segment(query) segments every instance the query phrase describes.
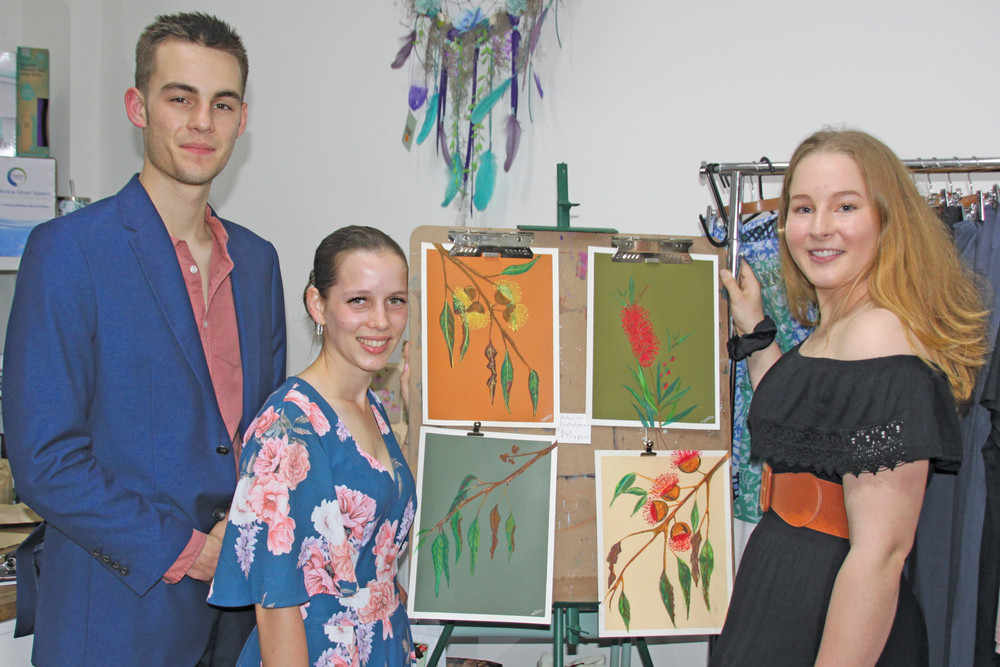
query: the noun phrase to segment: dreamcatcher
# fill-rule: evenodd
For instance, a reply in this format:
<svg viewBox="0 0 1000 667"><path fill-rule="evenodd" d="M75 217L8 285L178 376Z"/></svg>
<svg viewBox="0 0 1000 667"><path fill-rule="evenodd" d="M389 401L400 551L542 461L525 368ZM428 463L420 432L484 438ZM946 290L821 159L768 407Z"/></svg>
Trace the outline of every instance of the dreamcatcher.
<svg viewBox="0 0 1000 667"><path fill-rule="evenodd" d="M520 146L524 105L531 121L533 96L544 97L542 82L534 63L543 26L554 24L558 41L558 0L503 0L479 3L451 0L406 0L407 22L413 25L391 66L397 70L409 63L411 83L408 98L410 111L426 110L415 139L418 145L431 138L450 171L442 206L446 207L457 200L461 208L470 196L473 208L483 211L492 199L501 153L504 172L510 170ZM494 136L504 136L495 147Z"/></svg>

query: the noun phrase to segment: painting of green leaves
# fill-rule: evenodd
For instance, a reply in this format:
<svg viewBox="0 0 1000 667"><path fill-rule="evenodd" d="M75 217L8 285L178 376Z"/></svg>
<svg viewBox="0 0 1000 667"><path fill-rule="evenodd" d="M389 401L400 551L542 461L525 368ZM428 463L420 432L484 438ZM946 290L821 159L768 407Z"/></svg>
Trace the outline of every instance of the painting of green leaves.
<svg viewBox="0 0 1000 667"><path fill-rule="evenodd" d="M609 637L712 634L720 632L725 619L732 588L731 504L728 486L730 458L728 451L692 450L672 450L645 457L633 451L595 451L595 469L597 482L599 590L599 633Z"/></svg>
<svg viewBox="0 0 1000 667"><path fill-rule="evenodd" d="M716 255L693 255L690 264L612 262L612 248L589 248L588 317L587 413L592 425L645 427L649 440L663 439L662 429L673 428L715 430L720 428L718 278Z"/></svg>
<svg viewBox="0 0 1000 667"><path fill-rule="evenodd" d="M552 594L556 453L555 437L497 433L469 437L464 432L424 427L421 432L417 482L420 500L411 540L411 562L408 612L411 618L542 624L550 623Z"/></svg>

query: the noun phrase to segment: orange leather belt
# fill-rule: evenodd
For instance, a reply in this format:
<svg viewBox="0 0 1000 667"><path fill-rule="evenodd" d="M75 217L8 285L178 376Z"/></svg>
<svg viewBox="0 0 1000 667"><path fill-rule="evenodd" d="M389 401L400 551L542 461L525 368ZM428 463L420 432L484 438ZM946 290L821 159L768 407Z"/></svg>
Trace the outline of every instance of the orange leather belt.
<svg viewBox="0 0 1000 667"><path fill-rule="evenodd" d="M764 512L771 508L787 523L796 527L805 527L849 540L849 531L842 485L821 479L809 473L773 473L770 466L765 462L762 472L760 495L760 505Z"/></svg>

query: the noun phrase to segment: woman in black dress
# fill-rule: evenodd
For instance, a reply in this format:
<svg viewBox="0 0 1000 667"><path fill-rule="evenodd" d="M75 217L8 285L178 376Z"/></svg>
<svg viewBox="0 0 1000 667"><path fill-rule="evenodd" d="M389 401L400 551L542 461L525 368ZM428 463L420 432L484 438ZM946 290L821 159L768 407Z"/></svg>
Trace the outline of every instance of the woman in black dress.
<svg viewBox="0 0 1000 667"><path fill-rule="evenodd" d="M768 345L759 284L745 263L738 281L726 270L721 278L730 295L732 315L743 353L755 348L747 363L755 391L749 417L754 457L768 464L770 508L751 536L738 572L727 620L712 655L711 665L926 665L926 631L920 609L901 573L913 539L930 470L956 468L962 451L956 406L969 397L986 353L984 305L972 277L961 262L947 232L915 188L908 171L884 144L863 132L823 130L806 139L795 151L784 178L779 217L779 235L784 274L793 316L816 329L806 341L783 356L775 343Z"/></svg>

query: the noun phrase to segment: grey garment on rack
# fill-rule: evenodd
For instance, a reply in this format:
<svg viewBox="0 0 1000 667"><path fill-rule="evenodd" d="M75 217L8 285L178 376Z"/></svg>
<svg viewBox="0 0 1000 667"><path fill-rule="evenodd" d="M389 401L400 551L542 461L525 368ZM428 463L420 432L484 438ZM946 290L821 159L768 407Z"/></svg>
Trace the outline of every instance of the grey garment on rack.
<svg viewBox="0 0 1000 667"><path fill-rule="evenodd" d="M945 667L966 667L973 664L978 593L979 558L986 500L985 473L981 448L991 433L990 412L980 405L985 373L981 373L970 408L962 419L963 441L963 459L957 475L933 474L926 490L908 575L924 613L928 628L930 664ZM983 222L968 218L954 226L954 234L957 247L963 259L983 280L984 284L993 293L986 299L991 308L990 347L994 348L1000 311L1000 229L995 208L987 207Z"/></svg>

